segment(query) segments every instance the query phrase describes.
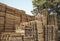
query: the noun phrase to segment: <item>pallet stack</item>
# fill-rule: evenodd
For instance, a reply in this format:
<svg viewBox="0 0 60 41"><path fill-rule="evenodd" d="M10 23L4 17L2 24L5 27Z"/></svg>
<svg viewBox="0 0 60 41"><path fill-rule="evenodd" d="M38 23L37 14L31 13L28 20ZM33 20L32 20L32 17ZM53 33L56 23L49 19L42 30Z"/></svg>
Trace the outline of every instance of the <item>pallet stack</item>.
<svg viewBox="0 0 60 41"><path fill-rule="evenodd" d="M37 28L39 33L41 29L42 33L41 34L38 34L38 40L41 41L57 41L58 36L57 38L58 33L56 32L58 32L57 21L57 17L56 16L58 15L54 14L50 15L52 14L48 14L48 11L46 10L42 10L41 12L40 10L40 15L38 16L36 16L36 20L40 21L36 23L38 24L37 26L39 27ZM41 37L39 37L39 35L43 36ZM41 23L39 23L39 22L40 22ZM41 26L40 27L40 25L41 25Z"/></svg>
<svg viewBox="0 0 60 41"><path fill-rule="evenodd" d="M44 41L44 37L43 33L44 35L43 30L43 26L41 21L35 21L36 23L37 33L36 37L37 36L38 41Z"/></svg>
<svg viewBox="0 0 60 41"><path fill-rule="evenodd" d="M48 25L50 25L51 30L52 28L52 33L50 34L53 34L53 38L52 39L53 41L57 41L58 40L58 36L56 35L58 35L58 31L57 22L57 15L55 14L51 14L53 15L49 15L49 17L48 17L50 21L48 21ZM49 27L48 26L48 28L49 28Z"/></svg>
<svg viewBox="0 0 60 41"><path fill-rule="evenodd" d="M18 33L14 33L10 32L11 33L7 32L5 32L1 34L1 41L24 41L23 35L22 35Z"/></svg>
<svg viewBox="0 0 60 41"><path fill-rule="evenodd" d="M4 20L5 12L4 14L5 10L5 5L4 4L0 4L0 31L1 33L4 27ZM2 11L3 11L3 12L2 13Z"/></svg>
<svg viewBox="0 0 60 41"><path fill-rule="evenodd" d="M43 26L41 21L35 20L36 21L24 22L20 24L20 29L24 29L25 30L24 41L29 41L27 40L32 41L43 41L44 40L43 35L44 37L43 32Z"/></svg>
<svg viewBox="0 0 60 41"><path fill-rule="evenodd" d="M46 25L45 27L44 34L45 32L44 36L45 34L44 38L45 36L44 40L47 41L57 41L57 30L55 26L53 25Z"/></svg>
<svg viewBox="0 0 60 41"><path fill-rule="evenodd" d="M7 32L9 32L7 31L11 32L9 31L14 32L15 28L15 25L18 25L22 22L32 21L32 16L30 16L26 14L25 13L23 10L19 10L14 8L1 3L0 4L0 28L1 28L0 32L3 30ZM33 19L34 19L34 18L33 17Z"/></svg>
<svg viewBox="0 0 60 41"><path fill-rule="evenodd" d="M26 14L25 15L25 11L16 9L16 8L11 7L4 4L0 3L0 37L1 35L1 33L2 35L5 31L7 34L7 32L11 33L12 32L17 33L15 31L16 29L16 25L18 25L17 28L19 27L20 23L31 21L34 19L35 21L34 16L30 16ZM1 41L1 37L0 38ZM21 34L21 33L20 32L20 34ZM22 35L23 35L23 34L22 33ZM3 32L3 33L2 33L2 32Z"/></svg>
<svg viewBox="0 0 60 41"><path fill-rule="evenodd" d="M41 20L43 23L43 25L47 25L48 18L49 14L48 15L48 10L41 10L40 12L41 16L40 14L41 18Z"/></svg>
<svg viewBox="0 0 60 41"><path fill-rule="evenodd" d="M21 41L57 41L57 37L56 39L57 35L58 28L57 25L57 21L55 13L54 15L47 14L49 13L47 12L49 11L45 10L40 11L40 15L38 16L34 16L36 17L32 16L26 15L24 11L13 8L4 4L0 3L0 37L1 35L0 40L2 41L4 41L5 38L5 40L7 41L11 41L7 39L8 37L9 36L13 36L11 37L10 38L14 37L13 38L15 39L14 36L14 35L17 36L19 35L20 36L20 34L24 36L22 37L25 38ZM2 38L4 38L3 40L2 40L1 39L2 36L7 36ZM13 41L17 41L17 40L11 40ZM18 39L18 41L20 40L19 39L20 37ZM7 34L6 35L6 33L7 33ZM12 32L12 35L11 34Z"/></svg>
<svg viewBox="0 0 60 41"><path fill-rule="evenodd" d="M20 29L24 29L25 33L24 37L24 41L34 41L33 36L33 24L30 23L32 22L24 22L20 24Z"/></svg>

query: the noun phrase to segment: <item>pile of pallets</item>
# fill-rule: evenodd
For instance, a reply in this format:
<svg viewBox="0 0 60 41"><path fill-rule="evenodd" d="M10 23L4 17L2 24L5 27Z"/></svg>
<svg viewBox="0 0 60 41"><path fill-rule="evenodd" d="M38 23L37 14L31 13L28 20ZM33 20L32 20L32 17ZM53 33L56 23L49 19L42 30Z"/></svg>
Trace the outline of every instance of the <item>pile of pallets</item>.
<svg viewBox="0 0 60 41"><path fill-rule="evenodd" d="M48 40L53 41L57 41L58 37L58 29L53 25L46 25L44 28L44 40L47 41L47 40L50 41Z"/></svg>
<svg viewBox="0 0 60 41"><path fill-rule="evenodd" d="M37 16L35 17L37 21L38 20L37 22L38 26L37 24L38 28L37 28L39 33L40 32L42 32L38 34L38 40L41 41L57 41L58 37L57 34L58 36L58 32L57 21L57 15L55 14L49 14L47 10L41 10L40 12L40 16ZM40 25L39 22L38 21L40 21Z"/></svg>
<svg viewBox="0 0 60 41"><path fill-rule="evenodd" d="M1 33L1 41L24 41L24 39L23 35L19 34L20 33L8 32L3 32L5 33Z"/></svg>
<svg viewBox="0 0 60 41"><path fill-rule="evenodd" d="M26 14L25 15L25 11L16 9L14 8L1 3L0 4L0 29L1 27L0 32L5 31L10 31L8 32L13 31L13 33L15 29L15 25L18 25L23 22L32 21L34 19L34 15L33 17ZM33 19L32 20L32 18L33 18Z"/></svg>
<svg viewBox="0 0 60 41"><path fill-rule="evenodd" d="M27 40L32 41L38 41L36 40L42 41L44 39L43 36L43 29L42 22L37 20L34 21L26 22L21 23L20 26L21 27L16 28L18 29L16 30L21 29L25 31L24 34L24 41L29 41Z"/></svg>

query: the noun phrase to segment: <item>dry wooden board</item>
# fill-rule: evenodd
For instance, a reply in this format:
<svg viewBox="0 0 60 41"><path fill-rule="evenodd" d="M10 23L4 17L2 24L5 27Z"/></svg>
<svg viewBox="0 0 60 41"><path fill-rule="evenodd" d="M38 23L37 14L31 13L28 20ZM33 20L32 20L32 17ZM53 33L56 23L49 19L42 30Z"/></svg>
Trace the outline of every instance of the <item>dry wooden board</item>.
<svg viewBox="0 0 60 41"><path fill-rule="evenodd" d="M24 15L26 15L25 12L26 11L20 10L19 11Z"/></svg>
<svg viewBox="0 0 60 41"><path fill-rule="evenodd" d="M27 20L26 19L22 19L22 22L27 22Z"/></svg>
<svg viewBox="0 0 60 41"><path fill-rule="evenodd" d="M5 30L5 32L16 32L13 30Z"/></svg>
<svg viewBox="0 0 60 41"><path fill-rule="evenodd" d="M0 16L5 16L5 12L0 12Z"/></svg>
<svg viewBox="0 0 60 41"><path fill-rule="evenodd" d="M22 18L27 18L25 17L27 16L22 14Z"/></svg>
<svg viewBox="0 0 60 41"><path fill-rule="evenodd" d="M21 21L20 17L15 16L15 20L14 21L16 25L17 23L20 24L20 19Z"/></svg>
<svg viewBox="0 0 60 41"><path fill-rule="evenodd" d="M37 25L37 29L38 39L39 41L43 41L44 40L43 35L43 26L41 21L37 21L36 19L35 24L36 24L35 28ZM35 34L35 36L36 36L36 35Z"/></svg>
<svg viewBox="0 0 60 41"><path fill-rule="evenodd" d="M20 15L21 17L23 13L22 13L19 11L21 10L15 9L15 15L20 17Z"/></svg>
<svg viewBox="0 0 60 41"><path fill-rule="evenodd" d="M0 27L0 32L2 32L4 28L5 27Z"/></svg>
<svg viewBox="0 0 60 41"><path fill-rule="evenodd" d="M16 17L14 15L7 13L6 14L6 18L9 18L14 19Z"/></svg>
<svg viewBox="0 0 60 41"><path fill-rule="evenodd" d="M32 39L24 39L24 41L35 41Z"/></svg>
<svg viewBox="0 0 60 41"><path fill-rule="evenodd" d="M0 4L0 11L6 12L5 11L5 6Z"/></svg>
<svg viewBox="0 0 60 41"><path fill-rule="evenodd" d="M4 41L11 41L9 40L14 41L20 41L21 40L22 41L23 39L22 40L23 36L22 35L17 33L11 32L5 32L1 34L1 40ZM4 39L3 40L3 38L4 38Z"/></svg>
<svg viewBox="0 0 60 41"><path fill-rule="evenodd" d="M4 27L4 24L0 24L0 27Z"/></svg>
<svg viewBox="0 0 60 41"><path fill-rule="evenodd" d="M52 40L56 39L56 36L57 32L55 31L59 31L54 28L56 28L54 24L54 26L52 25L46 25L45 28L45 39L47 40L49 40L54 39ZM47 30L47 28L48 28L48 29ZM54 31L54 29L55 29L55 30ZM47 36L49 37L46 37ZM54 38L53 39L53 37L54 37ZM47 38L48 38L49 39L47 39Z"/></svg>
<svg viewBox="0 0 60 41"><path fill-rule="evenodd" d="M13 24L5 24L5 26L16 26Z"/></svg>
<svg viewBox="0 0 60 41"><path fill-rule="evenodd" d="M17 10L15 10L15 15L19 15L20 17L21 13L20 10L15 9Z"/></svg>
<svg viewBox="0 0 60 41"><path fill-rule="evenodd" d="M15 12L14 8L13 8L9 6L5 7L7 8L6 11L7 13L14 14L14 10Z"/></svg>
<svg viewBox="0 0 60 41"><path fill-rule="evenodd" d="M9 26L4 28L8 30L9 28L11 30L16 28L12 26Z"/></svg>
<svg viewBox="0 0 60 41"><path fill-rule="evenodd" d="M9 20L8 21L7 20L5 24L12 24L13 26L14 22L15 21Z"/></svg>
<svg viewBox="0 0 60 41"><path fill-rule="evenodd" d="M14 19L8 18L6 18L5 21L6 24L14 24Z"/></svg>
<svg viewBox="0 0 60 41"><path fill-rule="evenodd" d="M0 24L4 24L4 17L0 17Z"/></svg>
<svg viewBox="0 0 60 41"><path fill-rule="evenodd" d="M15 26L16 25L9 24L5 24L5 28L10 28L8 27L14 28Z"/></svg>
<svg viewBox="0 0 60 41"><path fill-rule="evenodd" d="M15 15L15 20L18 21L20 20L20 17L16 16Z"/></svg>

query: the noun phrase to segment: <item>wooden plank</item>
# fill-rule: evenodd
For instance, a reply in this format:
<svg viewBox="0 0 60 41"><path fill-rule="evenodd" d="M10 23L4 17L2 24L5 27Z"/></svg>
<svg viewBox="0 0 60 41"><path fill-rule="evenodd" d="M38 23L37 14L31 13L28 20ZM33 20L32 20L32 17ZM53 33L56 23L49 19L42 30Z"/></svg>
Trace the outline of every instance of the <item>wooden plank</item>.
<svg viewBox="0 0 60 41"><path fill-rule="evenodd" d="M15 16L9 13L6 13L6 18L14 19L15 17Z"/></svg>
<svg viewBox="0 0 60 41"><path fill-rule="evenodd" d="M20 17L16 16L15 17L14 23L16 24L20 24Z"/></svg>
<svg viewBox="0 0 60 41"><path fill-rule="evenodd" d="M1 4L0 5L0 11L5 12L5 5Z"/></svg>
<svg viewBox="0 0 60 41"><path fill-rule="evenodd" d="M0 24L4 24L4 17L0 17Z"/></svg>
<svg viewBox="0 0 60 41"><path fill-rule="evenodd" d="M5 15L5 13L0 11L0 17L4 17Z"/></svg>
<svg viewBox="0 0 60 41"><path fill-rule="evenodd" d="M13 7L7 6L6 7L6 12L12 14L14 14L15 10Z"/></svg>
<svg viewBox="0 0 60 41"><path fill-rule="evenodd" d="M13 25L14 24L14 20L8 19L6 19L6 23L4 24L12 24Z"/></svg>
<svg viewBox="0 0 60 41"><path fill-rule="evenodd" d="M24 40L22 35L17 33L11 32L3 32L1 35L1 40L4 41L19 41L22 40L20 41Z"/></svg>
<svg viewBox="0 0 60 41"><path fill-rule="evenodd" d="M2 32L4 27L2 26L0 26L0 32Z"/></svg>

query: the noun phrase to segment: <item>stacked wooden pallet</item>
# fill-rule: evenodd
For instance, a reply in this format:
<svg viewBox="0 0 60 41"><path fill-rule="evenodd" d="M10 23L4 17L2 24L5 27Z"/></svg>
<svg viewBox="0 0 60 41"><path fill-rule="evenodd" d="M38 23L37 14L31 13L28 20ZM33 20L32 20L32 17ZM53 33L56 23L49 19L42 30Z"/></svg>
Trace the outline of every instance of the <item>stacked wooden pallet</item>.
<svg viewBox="0 0 60 41"><path fill-rule="evenodd" d="M44 39L45 41L49 40L48 41L50 40L51 41L56 41L57 39L57 31L58 31L54 25L46 25L44 31L45 34L44 35L45 38Z"/></svg>
<svg viewBox="0 0 60 41"><path fill-rule="evenodd" d="M57 26L57 15L55 14L51 14L53 15L49 15L48 19L49 17L48 21L49 23L48 24Z"/></svg>
<svg viewBox="0 0 60 41"><path fill-rule="evenodd" d="M42 34L44 34L43 30L43 26L41 21L36 21L37 29L37 36L36 34L38 41L44 41L44 35Z"/></svg>
<svg viewBox="0 0 60 41"><path fill-rule="evenodd" d="M41 17L41 19L43 23L43 25L47 25L48 15L49 17L48 10L42 10L40 11Z"/></svg>
<svg viewBox="0 0 60 41"><path fill-rule="evenodd" d="M4 4L0 4L0 33L3 29L4 25L4 20L5 12L4 14L5 10L5 5ZM2 11L4 12L1 12Z"/></svg>
<svg viewBox="0 0 60 41"><path fill-rule="evenodd" d="M25 31L24 40L25 41L29 41L27 40L32 41L34 41L34 38L32 37L35 37L34 33L35 33L34 29L35 31L35 27L34 23L35 25L34 21L29 21L31 22L24 22L20 24L20 29L23 29ZM18 27L18 29L19 29L19 28Z"/></svg>
<svg viewBox="0 0 60 41"><path fill-rule="evenodd" d="M0 27L2 32L2 29L6 31L14 31L15 29L15 25L19 25L22 21L23 22L31 21L32 17L31 19L32 15L30 18L30 16L25 14L25 11L16 9L14 8L1 3L0 4ZM28 17L27 18L27 16L28 16ZM33 17L33 19L34 19L34 18ZM29 19L30 19L30 20L29 21Z"/></svg>
<svg viewBox="0 0 60 41"><path fill-rule="evenodd" d="M57 27L57 17L56 17L56 14L52 14L51 16L50 14L49 15L47 10L42 10L42 11L40 11L40 16L36 16L37 21L38 20L37 23L38 25L37 26L38 26L38 39L39 41L56 41L57 39L56 37L57 37L57 35L58 34L57 31L58 31L58 27ZM39 34L39 32L43 32ZM38 22L38 21L40 21ZM40 23L39 23L40 22Z"/></svg>
<svg viewBox="0 0 60 41"><path fill-rule="evenodd" d="M18 33L10 32L3 32L5 33L1 33L1 41L24 41L24 39L22 35Z"/></svg>
<svg viewBox="0 0 60 41"><path fill-rule="evenodd" d="M0 17L0 33L3 29L4 25L4 17Z"/></svg>
<svg viewBox="0 0 60 41"><path fill-rule="evenodd" d="M36 40L43 41L44 40L43 35L44 37L43 33L44 35L43 30L43 26L41 21L35 20L36 21L24 22L20 24L20 29L24 29L25 30L24 41L29 41L27 40L32 41L38 41ZM19 28L18 27L18 29L19 29Z"/></svg>

